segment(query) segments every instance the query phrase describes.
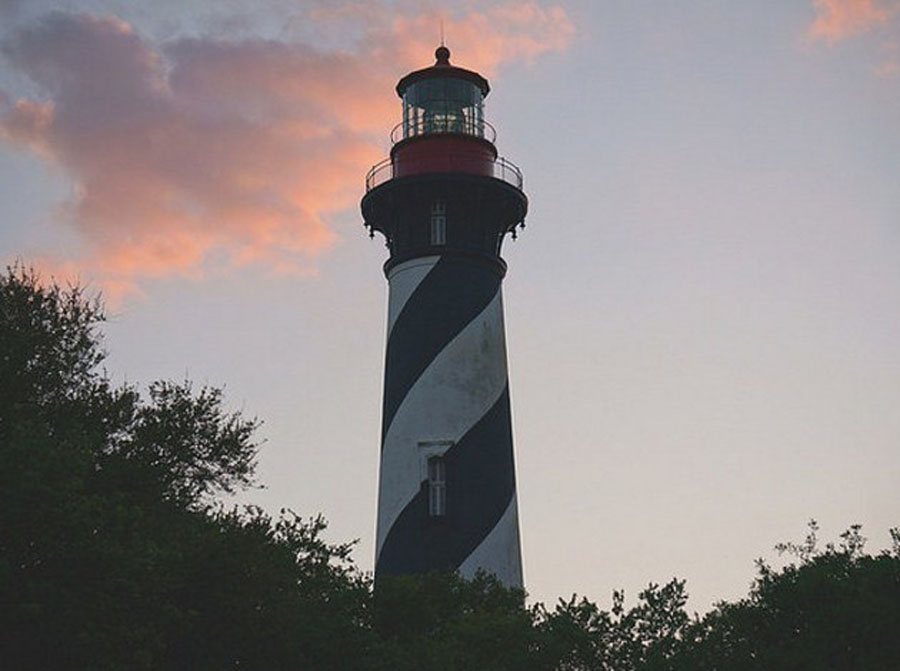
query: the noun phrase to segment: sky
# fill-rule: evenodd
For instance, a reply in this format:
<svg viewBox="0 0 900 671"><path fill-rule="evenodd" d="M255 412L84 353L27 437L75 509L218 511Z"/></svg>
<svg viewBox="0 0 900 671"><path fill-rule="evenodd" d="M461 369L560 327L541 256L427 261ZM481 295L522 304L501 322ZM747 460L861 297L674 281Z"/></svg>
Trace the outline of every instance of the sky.
<svg viewBox="0 0 900 671"><path fill-rule="evenodd" d="M359 539L354 557L363 570L372 570L387 292L382 239L368 239L358 210L367 169L387 154L401 108L393 86L405 72L432 64L442 25L453 62L490 78L485 116L498 130L498 151L522 169L530 205L526 229L503 249L509 268L504 287L525 581L531 600L549 602L578 592L607 607L613 588L633 596L649 583L684 577L694 611L747 594L757 556L777 563L774 543L803 538L809 518L819 520L825 540L860 522L873 550L888 546L888 528L900 524L900 16L900 0L596 1L172 0L143 3L109 0L0 0L0 261L30 264L59 281L79 281L107 298L107 369L114 380L142 386L158 378L224 386L230 407L263 420L258 478L265 488L246 491L236 501L327 517L332 540Z"/></svg>

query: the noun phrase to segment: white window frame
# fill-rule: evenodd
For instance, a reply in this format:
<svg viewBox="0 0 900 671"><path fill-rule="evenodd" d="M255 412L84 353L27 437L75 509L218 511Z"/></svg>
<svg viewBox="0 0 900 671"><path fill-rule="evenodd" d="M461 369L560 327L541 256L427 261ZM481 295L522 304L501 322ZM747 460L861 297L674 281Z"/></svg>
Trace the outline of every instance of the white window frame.
<svg viewBox="0 0 900 671"><path fill-rule="evenodd" d="M446 203L442 200L434 200L431 206L430 231L430 241L432 246L442 246L446 244Z"/></svg>
<svg viewBox="0 0 900 671"><path fill-rule="evenodd" d="M446 470L446 463L443 456L436 455L429 457L427 464L429 473L428 482L428 505L429 517L442 517L446 516L446 489L447 485Z"/></svg>
<svg viewBox="0 0 900 671"><path fill-rule="evenodd" d="M453 441L445 440L419 441L420 475L421 481L426 482L428 490L428 517L433 519L442 518L447 515L447 485L445 453L454 445ZM433 470L429 467L433 459L440 459L442 480L436 481L432 480Z"/></svg>

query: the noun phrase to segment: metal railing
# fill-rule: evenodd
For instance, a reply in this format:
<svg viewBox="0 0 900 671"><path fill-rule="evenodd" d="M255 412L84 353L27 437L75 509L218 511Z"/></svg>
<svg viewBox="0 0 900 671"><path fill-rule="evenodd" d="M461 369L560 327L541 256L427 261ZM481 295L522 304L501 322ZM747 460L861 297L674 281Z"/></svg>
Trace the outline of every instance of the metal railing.
<svg viewBox="0 0 900 671"><path fill-rule="evenodd" d="M402 122L393 128L391 135L391 143L395 144L405 139L426 135L449 134L459 134L482 138L492 143L496 142L496 129L489 123L482 120L477 121L470 119L435 115L434 117L407 122Z"/></svg>
<svg viewBox="0 0 900 671"><path fill-rule="evenodd" d="M523 178L521 170L511 162L501 157L488 161L483 154L456 153L440 157L440 168L435 168L434 158L422 159L396 159L386 158L372 167L366 176L366 192L394 178L400 168L403 176L418 174L457 172L473 174L482 174L472 170L473 166L482 167L490 165L490 173L483 176L493 177L522 190L523 186ZM420 173L417 168L423 168Z"/></svg>

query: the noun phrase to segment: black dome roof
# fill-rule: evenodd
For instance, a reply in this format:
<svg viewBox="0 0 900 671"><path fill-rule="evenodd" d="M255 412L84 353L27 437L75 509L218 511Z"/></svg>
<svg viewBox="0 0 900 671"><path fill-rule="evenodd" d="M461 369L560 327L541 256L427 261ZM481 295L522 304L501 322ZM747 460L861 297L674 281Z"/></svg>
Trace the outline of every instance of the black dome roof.
<svg viewBox="0 0 900 671"><path fill-rule="evenodd" d="M450 51L446 46L442 45L435 52L436 61L433 66L411 72L402 78L398 83L396 88L398 95L402 98L406 89L412 84L425 79L438 78L454 78L467 80L477 86L482 91L482 95L486 96L490 89L487 80L479 74L473 71L451 65L449 61Z"/></svg>

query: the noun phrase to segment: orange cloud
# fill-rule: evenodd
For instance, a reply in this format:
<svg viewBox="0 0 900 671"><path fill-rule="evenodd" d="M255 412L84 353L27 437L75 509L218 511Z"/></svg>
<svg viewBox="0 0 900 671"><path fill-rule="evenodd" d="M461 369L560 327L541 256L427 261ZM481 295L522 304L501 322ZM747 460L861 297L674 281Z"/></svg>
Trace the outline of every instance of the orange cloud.
<svg viewBox="0 0 900 671"><path fill-rule="evenodd" d="M54 13L18 32L2 46L8 59L47 93L46 99L12 99L0 92L0 141L32 151L57 167L74 183L73 196L60 210L64 219L78 230L89 251L87 257L50 259L44 264L61 272L77 272L118 293L136 290L143 279L173 275L199 277L211 269L256 264L281 272L310 272L316 258L336 240L328 216L357 203L365 170L382 156L384 140L399 115L392 90L397 78L410 69L429 65L435 42L433 13L394 19L384 11L382 22L367 22L364 39L354 51L325 51L305 44L259 39L228 40L197 37L155 45L118 18ZM574 29L563 10L530 2L515 2L446 19L446 32L457 62L490 73L502 62L530 59L565 47Z"/></svg>
<svg viewBox="0 0 900 671"><path fill-rule="evenodd" d="M830 43L834 43L888 21L892 13L877 0L812 0L816 13L815 19L808 31L807 35L810 40L824 40Z"/></svg>

